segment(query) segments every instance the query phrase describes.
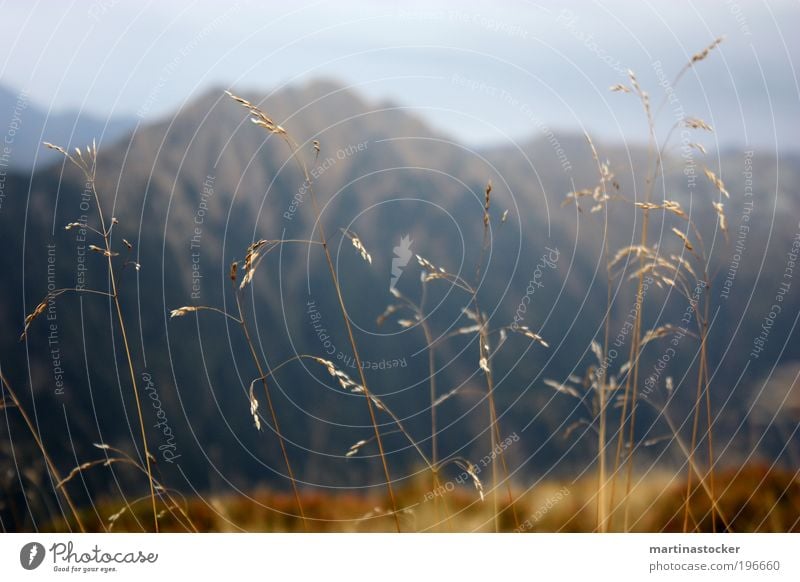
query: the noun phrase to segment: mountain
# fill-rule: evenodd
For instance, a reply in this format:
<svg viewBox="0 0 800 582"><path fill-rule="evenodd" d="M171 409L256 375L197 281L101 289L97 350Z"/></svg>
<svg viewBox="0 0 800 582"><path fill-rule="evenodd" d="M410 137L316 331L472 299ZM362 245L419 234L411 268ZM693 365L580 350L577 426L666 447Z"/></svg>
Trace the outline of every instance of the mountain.
<svg viewBox="0 0 800 582"><path fill-rule="evenodd" d="M389 288L398 267L397 289L418 300L420 268L415 259L397 254L398 246L474 283L482 246L485 185L491 180L492 233L478 281L480 306L497 326L510 323L526 304L523 321L550 343L547 349L513 333L494 358L501 436L520 435L507 457L518 478L581 469L594 457L591 433L581 429L564 439L565 428L586 415L578 403L544 386L544 378L562 380L592 364L591 339L601 339L606 296L602 214L562 204L566 192L595 185L597 170L584 137L565 134L534 135L526 143L474 151L429 128L412 111L391 103L372 103L331 81L319 81L266 94L242 91L291 134L309 167L345 300L365 362L370 386L397 414L426 451L430 448L428 361L420 326L377 325L376 319L394 299ZM253 427L247 391L257 374L238 325L213 312L169 319L170 309L195 303L235 311L228 275L230 262L243 259L247 246L257 239L317 239L312 201L286 143L249 122L246 111L218 89L198 97L168 119L136 127L132 133L100 149L97 184L107 217L118 217L115 240L128 239L141 270L126 269L121 277L122 301L141 385L146 385L145 420L152 449L171 452L157 463L166 480L179 489L214 490L286 485L280 453L268 424L260 433ZM96 226L94 202L77 170L58 162L32 173L8 174L0 214L0 268L4 274L0 310L2 369L27 394L47 440L62 443L58 455L65 465L98 456L89 443L104 442L131 450L138 437L137 420L117 329L103 296L60 296L50 319L35 321L27 344L15 342L26 316L52 286L108 288L103 259L62 226L85 217ZM313 487L379 486L383 474L370 445L354 458L342 457L352 443L372 436L364 399L343 391L320 365L306 358L278 365L301 353L331 359L354 379L357 375L324 256L315 245L287 243L264 259L242 301L258 348L275 373L269 381L299 479ZM710 348L713 400L719 413L719 445L724 461L737 460L736 441L761 379L774 363L800 359L793 333L800 302L794 292L787 295L763 353L744 364L771 306L798 228L798 157L727 151L707 155L706 162L725 178L730 242L725 246L721 231L704 242L711 255L713 313ZM478 367L478 348L472 335L444 336L470 323L462 313L467 298L444 281L432 281L426 300L437 341L437 393L460 390L439 408L439 454L482 458L488 449L486 389ZM667 179L656 188L656 197L679 201L705 233L714 233L718 218L710 202L717 192L699 169L690 189L676 155L665 160ZM643 147L597 144L603 160L608 157L623 195L641 201L648 153ZM686 339L675 352L675 415L685 416L694 397L696 343ZM421 462L387 416L380 416L394 478L411 478ZM688 302L670 289L651 289L644 320L652 327L680 321ZM638 241L642 212L621 203L609 214L611 249ZM671 231L675 216L653 211L650 228L665 249L680 252L683 244ZM634 299L630 281L614 282L618 295L611 333L622 329ZM663 435L658 409L642 407L641 439ZM371 254L368 265L339 229L356 233ZM88 487L108 489L108 469L87 476ZM653 370L665 348L656 346L645 357L642 370ZM648 449L680 462L680 452L662 445ZM747 179L754 193L752 210L744 208ZM116 468L119 484L137 478ZM730 278L728 298L718 294ZM628 356L612 363L615 372ZM60 141L45 130L46 141ZM762 451L772 459L781 451Z"/></svg>
<svg viewBox="0 0 800 582"><path fill-rule="evenodd" d="M121 116L103 119L75 110L48 112L33 102L26 91L13 91L7 87L0 85L0 129L4 136L4 144L9 150L5 166L21 171L54 163L59 155L52 151L41 149L42 141L50 141L66 146L74 147L90 143L95 139L100 144L111 144L132 130L136 125L138 120L134 117Z"/></svg>

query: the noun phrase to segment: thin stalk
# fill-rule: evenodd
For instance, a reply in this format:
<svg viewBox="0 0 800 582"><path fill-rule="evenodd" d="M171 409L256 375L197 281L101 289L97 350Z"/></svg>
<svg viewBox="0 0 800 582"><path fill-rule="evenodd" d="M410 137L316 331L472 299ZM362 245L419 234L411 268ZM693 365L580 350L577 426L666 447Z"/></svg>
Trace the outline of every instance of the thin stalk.
<svg viewBox="0 0 800 582"><path fill-rule="evenodd" d="M299 148L292 138L288 135L285 129L278 125L256 106L246 100L227 92L232 99L244 107L252 114L251 121L271 135L276 135L286 143L294 160L303 174L306 184L308 184L314 217L319 229L320 243L323 247L331 278L336 291L337 298L347 331L350 344L357 364L362 385L382 464L396 528L399 533L400 527L395 498L383 445L372 402L356 341L351 327L341 290L330 253L313 184L306 165L299 156ZM315 142L315 149L319 154L319 143Z"/></svg>
<svg viewBox="0 0 800 582"><path fill-rule="evenodd" d="M369 414L380 456L386 482L387 489L397 532L401 532L401 528L397 511L397 506L381 435L374 409L370 391L368 387L359 351L348 315L343 296L329 248L312 180L311 180L304 162L301 161L297 146L285 132L282 136L289 147L294 158L300 167L308 184L314 217L319 230L320 242L323 248L330 275L332 280L352 351L357 365L361 384L364 389Z"/></svg>
<svg viewBox="0 0 800 582"><path fill-rule="evenodd" d="M438 448L437 443L438 436L436 414L436 407L437 392L435 375L436 371L435 362L435 344L432 331L427 322L424 309L427 298L427 284L423 280L420 304L418 305L395 289L394 294L401 301L415 314L423 331L426 342L426 347L428 354L428 362L429 386L431 409L431 459L428 463L432 477L432 491L436 492L440 491L441 483L439 476ZM434 503L437 519L441 520L440 502L443 507L448 531L450 528L450 514L444 498L440 499L439 495L434 495ZM409 434L405 436L416 446Z"/></svg>
<svg viewBox="0 0 800 582"><path fill-rule="evenodd" d="M96 150L91 167L91 172L84 172L90 184L95 201L105 247L112 297L122 338L136 405L147 472L154 523L154 532L158 533L159 530L155 491L150 455L146 434L140 397L128 339L119 296L112 258L111 233L110 229L106 229L105 222L95 182L96 160Z"/></svg>
<svg viewBox="0 0 800 582"><path fill-rule="evenodd" d="M427 294L427 286L423 283L422 295L418 313L427 345L428 359L429 389L431 409L431 463L433 467L432 478L433 490L438 492L439 482L438 472L437 421L437 413L435 403L436 399L435 356L434 342L430 328L424 316L424 307ZM438 519L440 509L438 495L433 498Z"/></svg>
<svg viewBox="0 0 800 582"><path fill-rule="evenodd" d="M694 309L699 320L700 346L700 360L698 374L698 379L693 418L692 438L689 452L693 461L698 439L700 410L704 395L706 408L708 457L709 466L708 471L709 484L708 491L712 502L711 507L712 531L716 533L717 509L714 473L713 434L712 429L713 422L711 411L710 391L707 358L708 314L709 305L707 299L704 308L705 313L702 318L698 308ZM692 491L692 476L690 471L687 477L687 491L686 496L683 528L686 532L688 528L689 497Z"/></svg>
<svg viewBox="0 0 800 582"><path fill-rule="evenodd" d="M631 400L631 414L629 436L630 454L625 458L628 463L625 502L625 529L627 529L629 507L628 500L631 485L633 442L634 437L639 358L639 350L643 304L643 300L637 311L631 350L631 364L633 368L627 375L617 448L615 459L610 506L614 503L617 472L619 468L621 449L629 399ZM679 120L669 131L663 144L659 149L656 137L654 120L668 101L668 94L664 96L654 115L651 108L649 97L641 88L633 72L629 71L629 76L634 92L642 103L648 123L649 137L647 166L651 166L652 154L657 153L652 174L646 185L646 202L650 202L656 179L663 170L662 161L666 145L675 130L684 120ZM702 51L693 55L689 62L679 71L672 84L673 89L686 72L699 62L705 59L711 50L715 49L722 41L721 37L716 39ZM704 372L707 380L707 358L705 350L705 335L703 335L701 360L698 384L701 384ZM706 397L709 434L709 458L713 460L713 447L710 434L712 426L710 406L710 397L706 389ZM643 217L642 236L642 246L646 246L647 234L647 227L649 212L645 208ZM643 274L640 269L645 265L641 256L637 290L637 301L641 301ZM695 409L696 418L700 407L698 393ZM684 523L684 530L688 521L688 498L687 500L687 513ZM712 497L712 521L716 501ZM690 463L692 464L695 445L693 442ZM686 485L691 489L691 471ZM695 226L695 230L702 248L702 240ZM706 304L706 315L708 312L708 304ZM627 88L623 88L627 92L631 92Z"/></svg>
<svg viewBox="0 0 800 582"><path fill-rule="evenodd" d="M59 484L62 480L60 474L47 451L45 446L35 426L26 412L12 387L0 367L0 379L5 387L40 450L51 473ZM61 492L81 532L85 533L86 531L76 507L73 502L71 497L65 488L60 488Z"/></svg>
<svg viewBox="0 0 800 582"><path fill-rule="evenodd" d="M59 482L57 487L62 489L74 478L80 474L94 467L101 466L107 467L115 463L129 464L146 475L146 469L127 453L120 449L103 443L99 448L119 454L121 457L110 457L107 453L104 459L97 460L82 464L72 469L65 479ZM188 530L192 529L196 534L198 531L186 512L178 503L170 490L154 478L155 484L172 505L165 503L165 508L176 520ZM130 501L125 500L125 509L131 511L138 502L149 499L149 495ZM173 510L173 506L177 509L181 516L186 519L186 525ZM105 531L111 531L104 525Z"/></svg>
<svg viewBox="0 0 800 582"><path fill-rule="evenodd" d="M703 370L703 390L705 397L707 430L706 434L708 451L708 474L710 494L713 498L711 508L712 532L716 533L717 522L716 507L715 475L714 464L713 439L713 422L711 410L710 383L710 379L708 367L708 332L709 302L707 296L704 307L703 326L703 330L701 344L700 365ZM708 285L705 289L707 293Z"/></svg>
<svg viewBox="0 0 800 582"><path fill-rule="evenodd" d="M598 477L597 508L597 516L596 514L597 525L596 530L602 533L606 533L607 529L607 520L608 518L605 497L606 491L606 457L605 453L606 439L606 389L605 378L600 382L598 445L599 466Z"/></svg>
<svg viewBox="0 0 800 582"><path fill-rule="evenodd" d="M699 421L699 409L701 405L702 385L704 370L702 364L699 364L697 386L694 407L691 442L689 449L689 461L692 466L695 464L694 458L696 446ZM687 533L688 527L690 498L692 493L692 471L689 471L687 477L683 531ZM701 329L701 355L705 348L705 334ZM705 322L700 323L701 328L705 328Z"/></svg>
<svg viewBox="0 0 800 582"><path fill-rule="evenodd" d="M693 457L685 443L677 431L677 429L667 410L668 402L667 402L661 412L673 435L676 442L686 458L689 465L689 471L698 474L699 483L709 497L712 507L714 507L725 530L731 531L730 524L719 505L718 501L711 491ZM693 521L697 522L692 515Z"/></svg>
<svg viewBox="0 0 800 582"><path fill-rule="evenodd" d="M631 395L631 413L629 426L628 447L626 479L625 505L624 524L624 531L628 532L629 513L630 505L629 500L632 484L633 461L632 457L634 448L636 415L637 409L638 381L641 334L641 327L642 321L641 307L635 328L636 346L636 357L633 370L633 379Z"/></svg>
<svg viewBox="0 0 800 582"><path fill-rule="evenodd" d="M489 352L484 347L488 345L487 338L488 322L484 320L478 303L477 290L472 288L468 283L458 276L448 274L442 278L449 281L455 286L462 289L470 295L472 304L475 311L475 320L479 328L479 354L486 362L486 367L483 371L487 381L487 399L489 404L491 440L492 452L496 447L496 442L500 440L499 423L497 419L494 397L494 384L491 372L491 360ZM510 506L515 524L518 530L519 524L510 483L510 475L502 451L497 454L501 460L501 465L504 471L506 487ZM496 474L496 467L493 463L493 498L497 507L496 491L497 487ZM498 512L496 508L495 515L495 528L499 531Z"/></svg>
<svg viewBox="0 0 800 582"><path fill-rule="evenodd" d="M606 505L607 469L606 449L607 437L607 422L608 350L610 338L610 319L612 295L612 286L609 262L608 219L608 210L606 206L604 236L604 259L606 264L607 282L607 298L604 328L603 354L604 359L601 365L605 366L599 380L599 415L598 448L599 463L598 486L597 516L598 530L602 533L608 532L608 509Z"/></svg>
<svg viewBox="0 0 800 582"><path fill-rule="evenodd" d="M507 496L509 507L511 511L515 526L515 529L519 530L520 524L516 510L516 506L511 487L510 476L506 460L504 455L504 451L500 450L498 453L505 478ZM496 439L499 443L501 439L499 428L499 423L495 422Z"/></svg>
<svg viewBox="0 0 800 582"><path fill-rule="evenodd" d="M715 463L713 441L713 422L711 410L710 382L709 377L707 349L702 355L702 364L705 370L705 381L706 385L705 389L706 399L707 423L708 437L708 452L709 462L708 469L709 473L710 489L712 497L716 498L715 477ZM716 533L716 504L712 502L712 532ZM706 322L708 315L708 304L706 304Z"/></svg>
<svg viewBox="0 0 800 582"><path fill-rule="evenodd" d="M599 466L597 499L596 530L604 534L607 530L608 512L606 505L606 476L607 472L605 451L607 435L607 408L608 348L610 337L610 319L612 299L612 278L609 253L608 226L608 206L606 200L605 204L603 241L604 257L606 268L607 297L604 324L604 337L602 350L603 358L600 366L605 366L599 378L599 400L598 457ZM604 170L596 149L588 133L586 137L591 149L593 158L597 166L603 197L607 199L607 174Z"/></svg>
<svg viewBox="0 0 800 582"><path fill-rule="evenodd" d="M154 530L157 534L159 530L156 504L155 491L149 450L146 435L141 403L132 360L132 357L129 345L120 302L112 270L111 275L113 298L118 318L118 322L123 340L130 377L132 384L140 427L150 491L151 502L154 515ZM108 261L111 270L111 259L109 256Z"/></svg>
<svg viewBox="0 0 800 582"><path fill-rule="evenodd" d="M122 338L136 406L149 485L155 532L159 531L155 491L149 448L147 441L140 397L128 339L117 286L117 280L112 259L116 255L112 252L111 243L111 232L117 221L112 216L111 225L107 229L96 184L97 151L95 143L88 151L86 159L77 147L75 151L77 157L73 156L62 147L45 142L45 146L60 153L83 173L86 183L90 188L95 201L100 226L100 230L84 225L102 237L104 246L103 253L106 257L111 290L110 297L113 301L116 313L117 321Z"/></svg>
<svg viewBox="0 0 800 582"><path fill-rule="evenodd" d="M629 456L633 452L633 439L635 435L635 422L639 359L639 354L642 314L644 309L643 292L644 275L642 271L645 261L645 257L640 255L639 260L640 272L637 279L637 289L636 296L637 308L634 326L634 332L631 344L630 359L632 370L627 374L622 414L620 420L617 449L615 457L614 478L612 483L611 502L613 506L617 473L619 469L619 465L628 405L630 399ZM644 109L648 125L649 134L648 147L648 167L654 154L657 144L655 133L655 126L647 94L642 91L634 75L630 71L629 76ZM650 202L660 166L661 152L656 150L653 173L645 185L645 202ZM627 468L625 502L625 515L624 528L627 532L628 512L628 499L630 492L632 472L632 459L626 456ZM649 209L644 209L643 214L640 245L646 248L648 237Z"/></svg>
<svg viewBox="0 0 800 582"><path fill-rule="evenodd" d="M490 434L491 452L493 453L497 447L497 418L494 399L493 397L494 387L490 371L486 369L485 374L487 382L487 390L490 419ZM493 516L495 532L499 533L499 509L497 467L497 463L492 462L492 488L493 510ZM483 341L483 332L478 338L481 343L480 350L482 354L485 352ZM488 359L488 353L481 357Z"/></svg>
<svg viewBox="0 0 800 582"><path fill-rule="evenodd" d="M305 531L308 532L308 527L296 481L285 444L285 440L282 434L277 415L272 400L271 395L261 363L256 351L249 332L243 312L239 295L234 281L234 292L239 318L239 322L261 381L275 432L278 439L283 458L285 463L295 499Z"/></svg>
<svg viewBox="0 0 800 582"><path fill-rule="evenodd" d="M487 382L487 398L489 405L492 454L499 448L497 452L505 478L508 501L516 528L519 529L519 523L514 501L507 464L504 457L504 452L498 445L501 438L494 397L494 385L490 353L484 348L487 344L485 338L487 323L483 318L477 304L477 299L474 295L474 303L481 330L479 334L480 352L485 359L487 368L483 371ZM492 465L494 512L495 531L499 531L499 523L497 465L494 461Z"/></svg>
<svg viewBox="0 0 800 582"><path fill-rule="evenodd" d="M430 328L425 319L424 311L424 307L427 296L427 285L423 283L422 297L420 302L419 311L420 322L424 333L427 345L429 370L429 387L431 406L431 461L434 467L438 465L437 437L438 439L437 427L436 408L435 403L437 396L435 372L436 372L435 361L434 340Z"/></svg>
<svg viewBox="0 0 800 582"><path fill-rule="evenodd" d="M629 402L631 410L631 423L633 419L633 412L635 404L635 396L631 399L631 394L636 392L634 376L638 376L638 362L639 336L641 312L643 308L643 273L638 276L637 292L635 299L637 306L634 328L629 356L632 368L627 374L623 399L623 405L620 418L620 424L617 437L617 444L615 456L610 502L613 510L618 472L620 467L622 447L625 439L625 428L627 421ZM648 214L646 209L644 215L642 245L646 242L646 222ZM633 426L630 430L630 438L633 438ZM622 502L627 504L627 493ZM640 264L644 261L640 257ZM625 462L629 463L627 456Z"/></svg>
<svg viewBox="0 0 800 582"><path fill-rule="evenodd" d="M638 391L638 381L643 313L644 309L643 290L644 273L640 272L638 277L637 292L637 301L641 301L636 316L634 339L633 377L631 395L631 413L628 442L629 452L627 458L624 527L624 531L628 532L629 512L630 506L629 499L632 482L633 461L632 457L635 436L636 406ZM659 174L662 156L660 149L656 148L653 174L649 182L646 186L645 202L651 202L654 186ZM654 123L647 98L642 97L647 117L650 137L648 149L648 156L653 155L652 151L657 145ZM649 212L646 208L643 213L641 245L646 248L648 237ZM645 259L642 255L640 259L640 268L644 266ZM646 95L640 91L640 95Z"/></svg>
<svg viewBox="0 0 800 582"><path fill-rule="evenodd" d="M382 440L375 413L370 392L367 386L366 378L358 349L346 309L338 280L323 229L313 189L310 189L312 202L320 233L321 240L343 318L346 328L350 345L358 368L360 380L365 392L368 411L373 428L386 480L386 484L396 528L399 534L401 529L397 511L397 506Z"/></svg>
<svg viewBox="0 0 800 582"><path fill-rule="evenodd" d="M479 351L486 364L485 375L487 383L487 397L489 404L492 455L494 454L501 439L494 397L494 384L491 363L491 355L487 349L488 343L487 331L488 323L484 319L478 303L477 290L480 286L480 277L484 259L490 241L489 236L492 183L488 182L485 188L483 220L483 236L480 254L476 267L476 280L475 289L472 293L472 300L474 305L477 321L480 326L479 339ZM519 529L519 522L516 513L507 464L502 449L497 454L500 459L505 478L509 507L512 513L516 529ZM498 489L497 468L496 463L492 462L494 516L495 532L499 531Z"/></svg>

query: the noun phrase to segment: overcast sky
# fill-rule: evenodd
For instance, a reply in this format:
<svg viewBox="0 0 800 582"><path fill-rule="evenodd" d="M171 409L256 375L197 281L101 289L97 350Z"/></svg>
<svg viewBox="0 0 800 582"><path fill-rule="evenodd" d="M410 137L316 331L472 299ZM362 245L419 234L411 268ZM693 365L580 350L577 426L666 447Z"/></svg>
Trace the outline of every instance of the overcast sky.
<svg viewBox="0 0 800 582"><path fill-rule="evenodd" d="M704 118L716 127L721 145L800 149L800 92L793 60L800 58L800 1L763 2L759 0L559 2L415 2L291 1L170 2L138 0L50 1L1 2L4 52L0 62L0 82L13 90L26 89L35 103L54 110L79 107L97 115L138 115L146 119L166 115L192 96L216 86L268 90L318 77L338 79L373 99L386 99L418 110L432 125L469 144L494 143L540 134L543 126L591 132L607 139L629 139L642 133L641 118L631 114L631 96L609 94L608 86L626 81L625 69L633 68L658 103L663 93L657 84L661 70L668 79L696 52L720 35L727 35L719 51L685 76L676 93L686 114ZM662 112L667 121L677 108L668 105Z"/></svg>

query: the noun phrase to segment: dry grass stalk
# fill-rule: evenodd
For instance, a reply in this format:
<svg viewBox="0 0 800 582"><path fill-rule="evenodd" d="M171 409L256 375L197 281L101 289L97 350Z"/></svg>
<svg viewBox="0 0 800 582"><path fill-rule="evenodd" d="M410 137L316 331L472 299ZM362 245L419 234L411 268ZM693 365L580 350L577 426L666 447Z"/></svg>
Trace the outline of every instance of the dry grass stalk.
<svg viewBox="0 0 800 582"><path fill-rule="evenodd" d="M397 514L397 507L386 457L383 447L382 439L373 408L373 401L368 389L359 351L348 315L335 267L328 247L328 243L314 187L307 167L300 156L298 146L283 128L273 122L266 114L253 104L228 92L229 96L248 110L252 116L254 122L272 134L277 134L286 144L303 175L308 186L314 217L318 226L319 243L322 247L336 294L352 351L366 395L367 407L379 452L396 527L400 532L400 524Z"/></svg>
<svg viewBox="0 0 800 582"><path fill-rule="evenodd" d="M353 246L359 253L363 260L372 265L372 257L367 251L362 241L357 234L351 231L345 229L341 229L342 233L350 240Z"/></svg>
<svg viewBox="0 0 800 582"><path fill-rule="evenodd" d="M726 241L728 240L728 233L726 216L724 212L724 207L723 203L717 202L711 202L718 216L719 226L725 237Z"/></svg>
<svg viewBox="0 0 800 582"><path fill-rule="evenodd" d="M671 230L678 238L680 238L684 245L687 250L692 251L694 248L685 233L681 231L675 227L672 227Z"/></svg>
<svg viewBox="0 0 800 582"><path fill-rule="evenodd" d="M643 103L650 132L650 158L653 168L647 177L644 201L636 204L643 210L642 240L639 246L622 248L608 264L612 267L631 255L636 255L640 264L635 276L638 280L636 298L641 297L643 276L647 274L654 277L656 286L677 287L685 297L692 298L684 271L696 279L695 271L689 262L694 259L702 275L703 288L709 289L706 257L701 235L696 226L676 202L666 201L660 205L651 203L652 190L662 169L662 159L671 133L660 148L655 140L655 125L646 94L639 85L634 74L629 74L633 90ZM663 330L651 330L642 336L641 327L642 304L637 311L631 338L630 368L626 373L624 396L616 400L621 404L620 430L615 457L609 510L613 513L616 482L623 446L622 434L627 423L628 433L625 449L629 452L626 456L627 471L625 495L621 503L625 508L625 530L627 530L630 506L627 502L631 487L632 465L629 459L634 450L634 433L640 350L647 342L655 339ZM696 315L700 345L700 359L689 462L693 465L701 398L705 395L708 425L707 433L710 480L709 494L712 502L712 522L717 509L713 482L713 451L710 391L708 386L707 339L709 300L705 297L701 307L698 301L691 300ZM685 249L691 253L689 260L671 254L670 261L662 260L656 246L651 253L647 240L647 229L649 212L661 208L687 221L700 249L696 253L687 233L672 226L672 232L681 239ZM687 70L707 57L721 42L720 38L698 53L681 69L672 85L673 88ZM712 132L713 128L703 120L695 117L687 117L679 123L689 128ZM706 168L706 175L723 196L729 196L722 181ZM721 204L717 203L714 207L720 219L721 229L727 235ZM687 497L691 491L692 470L687 474ZM697 151L706 152L702 145L691 144ZM657 113L668 102L666 93ZM687 524L689 507L687 501L684 528ZM669 270L669 277L663 273L662 269ZM619 91L625 88L615 87Z"/></svg>
<svg viewBox="0 0 800 582"><path fill-rule="evenodd" d="M255 427L259 431L261 430L261 426L260 417L258 413L258 408L259 404L254 392L253 385L252 383L249 390L250 409L250 413L253 418Z"/></svg>
<svg viewBox="0 0 800 582"><path fill-rule="evenodd" d="M232 265L230 276L238 317L234 317L221 310L209 308L233 319L239 324L248 347L250 354L258 373L263 389L274 432L277 438L297 507L303 526L304 530L308 531L308 526L294 473L276 411L272 399L267 379L250 334L241 302L241 294L244 284L237 287L235 274L236 270ZM268 241L259 241L252 244L248 249L245 261L245 279L249 274L248 282L252 279L252 275L258 264L257 252ZM253 418L256 429L260 430L261 424L258 412L258 402L255 397L253 384L250 385L249 395L250 413Z"/></svg>
<svg viewBox="0 0 800 582"><path fill-rule="evenodd" d="M699 118L690 117L684 120L684 125L689 128L694 129L698 129L703 130L709 132L713 132L713 128L703 120Z"/></svg>
<svg viewBox="0 0 800 582"><path fill-rule="evenodd" d="M0 365L0 393L7 392L14 406L19 412L34 441L41 452L50 473L57 483L61 483L63 480L51 457L46 448L39 432L23 407L16 393L4 374ZM56 486L57 490L61 492L79 529L82 533L86 532L84 525L77 508L67 490ZM3 397L1 409L10 408Z"/></svg>
<svg viewBox="0 0 800 582"><path fill-rule="evenodd" d="M727 191L723 182L720 178L718 178L714 172L707 168L704 168L704 172L706 176L712 183L719 192L727 198L730 198L729 192Z"/></svg>
<svg viewBox="0 0 800 582"><path fill-rule="evenodd" d="M189 313L198 311L198 306L184 306L179 308L171 310L170 313L170 318L181 317Z"/></svg>
<svg viewBox="0 0 800 582"><path fill-rule="evenodd" d="M57 488L63 490L66 484L86 471L95 467L109 467L114 464L121 464L129 466L146 475L148 470L126 452L119 448L103 443L93 443L94 447L105 452L105 458L85 462L73 468L67 476L58 483ZM158 494L160 500L164 501L165 508L157 512L156 519L161 519L168 511L186 531L195 533L199 531L189 516L187 510L179 504L175 498L173 490L166 487L154 477L154 487ZM111 530L115 521L126 511L130 511L133 505L141 501L149 500L149 496L144 496L130 502L126 499L124 507L108 518L109 524L107 531ZM150 460L155 464L155 459L150 453ZM113 453L117 456L109 456Z"/></svg>
<svg viewBox="0 0 800 582"><path fill-rule="evenodd" d="M475 488L478 492L481 500L484 501L484 492L483 485L478 475L478 471L476 466L467 460L456 460L455 463L467 473L471 479Z"/></svg>
<svg viewBox="0 0 800 582"><path fill-rule="evenodd" d="M532 331L528 326L508 326L506 329L516 333L519 333L533 340L541 345L546 348L550 348L549 343L544 340L541 335L537 333Z"/></svg>
<svg viewBox="0 0 800 582"><path fill-rule="evenodd" d="M66 289L48 295L45 301L53 299L65 291L78 291L106 295L112 301L124 348L129 376L135 400L149 486L153 515L154 531L158 532L158 525L155 489L145 426L135 370L118 288L116 271L113 259L120 255L112 248L112 228L120 222L112 216L106 228L106 220L96 184L96 177L98 150L94 140L85 152L76 147L73 155L63 148L45 141L44 146L60 153L71 163L81 171L94 199L100 228L88 228L101 237L102 246L91 244L89 249L105 257L110 284L110 291ZM26 324L21 339L25 339L28 327L36 316L41 305L34 311L33 318L26 318ZM76 223L67 224L68 230L74 227ZM130 262L126 262L121 266L122 270ZM126 245L130 251L131 245L125 240ZM139 269L140 265L134 262L134 266Z"/></svg>
<svg viewBox="0 0 800 582"><path fill-rule="evenodd" d="M491 200L492 184L490 180L486 186L485 190L484 211L484 215L483 219L485 227L488 227L489 221L490 220L489 213Z"/></svg>
<svg viewBox="0 0 800 582"><path fill-rule="evenodd" d="M705 59L709 55L711 51L718 47L723 41L725 37L718 37L708 46L701 51L693 55L690 62L693 64L697 63Z"/></svg>

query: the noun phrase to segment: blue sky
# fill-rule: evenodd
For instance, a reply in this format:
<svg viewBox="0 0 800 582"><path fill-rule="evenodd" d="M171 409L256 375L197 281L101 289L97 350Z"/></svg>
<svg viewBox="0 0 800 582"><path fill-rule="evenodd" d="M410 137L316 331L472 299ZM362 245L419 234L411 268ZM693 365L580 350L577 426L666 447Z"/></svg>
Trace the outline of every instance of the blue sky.
<svg viewBox="0 0 800 582"><path fill-rule="evenodd" d="M793 60L800 57L800 41L795 29L800 17L798 1L761 2L757 0L558 2L386 2L319 1L315 2L170 2L115 0L2 2L5 55L0 60L0 82L15 90L26 89L37 104L56 110L79 107L97 115L139 115L147 120L168 114L192 96L217 86L268 90L318 77L337 79L375 100L388 100L415 109L435 127L469 144L489 144L538 134L543 128L586 131L610 140L634 139L642 133L641 118L630 114L631 96L609 94L608 86L625 81L625 70L632 67L658 103L662 94L657 84L660 69L670 78L692 55L722 33L727 37L719 52L685 76L677 91L684 113L704 118L716 127L720 145L800 150L800 90ZM668 123L671 113L669 106L663 112Z"/></svg>

